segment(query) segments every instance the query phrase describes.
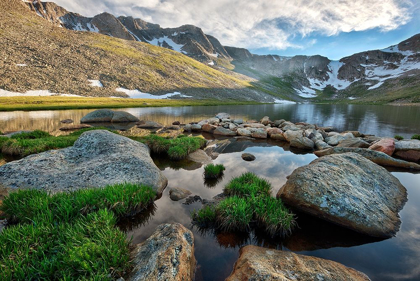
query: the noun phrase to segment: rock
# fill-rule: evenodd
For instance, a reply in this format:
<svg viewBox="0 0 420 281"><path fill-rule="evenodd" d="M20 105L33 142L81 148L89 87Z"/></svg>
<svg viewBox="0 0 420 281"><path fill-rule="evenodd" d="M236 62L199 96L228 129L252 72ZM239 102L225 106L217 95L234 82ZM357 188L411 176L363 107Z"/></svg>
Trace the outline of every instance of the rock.
<svg viewBox="0 0 420 281"><path fill-rule="evenodd" d="M369 149L382 152L390 156L392 156L395 150L395 142L393 138L384 138L379 141L373 144L369 147Z"/></svg>
<svg viewBox="0 0 420 281"><path fill-rule="evenodd" d="M187 197L192 194L190 191L182 188L177 187L175 188L171 188L169 191L169 195L171 200L176 201L182 200L183 199Z"/></svg>
<svg viewBox="0 0 420 281"><path fill-rule="evenodd" d="M194 255L194 238L192 232L177 222L172 224L163 224L159 225L154 233L147 240L140 244L138 244L133 252L134 256L133 263L134 267L128 277L127 281L160 280L183 281L194 280L196 261Z"/></svg>
<svg viewBox="0 0 420 281"><path fill-rule="evenodd" d="M163 127L162 130L165 131L170 130L174 130L176 131L181 129L181 127L177 125L170 125L172 126Z"/></svg>
<svg viewBox="0 0 420 281"><path fill-rule="evenodd" d="M211 157L207 155L205 151L201 149L198 149L198 150L194 152L189 154L187 157L188 160L198 163L204 164L208 164L212 162L212 161Z"/></svg>
<svg viewBox="0 0 420 281"><path fill-rule="evenodd" d="M301 128L290 122L286 121L287 122L283 122L280 127L283 131L297 131L301 130Z"/></svg>
<svg viewBox="0 0 420 281"><path fill-rule="evenodd" d="M288 205L299 210L342 226L373 237L388 238L394 236L399 229L400 221L398 213L402 208L407 200L407 191L398 180L385 169L361 156L355 153L345 153L345 154L325 156L313 161L308 165L296 169L289 177L286 183L279 191L277 195Z"/></svg>
<svg viewBox="0 0 420 281"><path fill-rule="evenodd" d="M371 135L367 135L366 137L366 134L363 138L363 140L371 144L372 143L379 141L382 138L378 137Z"/></svg>
<svg viewBox="0 0 420 281"><path fill-rule="evenodd" d="M83 123L88 123L109 122L117 123L130 122L138 122L139 120L138 118L127 112L121 111L114 111L107 109L100 109L89 113L82 118L80 122Z"/></svg>
<svg viewBox="0 0 420 281"><path fill-rule="evenodd" d="M242 157L243 160L248 161L253 161L257 158L255 156L249 153L243 153L241 157Z"/></svg>
<svg viewBox="0 0 420 281"><path fill-rule="evenodd" d="M333 281L338 280L367 281L371 280L366 275L360 272L336 262L315 257L296 254L291 252L271 249L250 245L240 248L240 255L234 266L233 272L225 281L266 280L288 280L292 281L299 280L318 280Z"/></svg>
<svg viewBox="0 0 420 281"><path fill-rule="evenodd" d="M228 129L226 129L222 127L218 127L214 130L213 134L215 135L230 136L236 136L237 134L237 133Z"/></svg>
<svg viewBox="0 0 420 281"><path fill-rule="evenodd" d="M59 121L64 124L70 124L74 122L72 119L66 119Z"/></svg>
<svg viewBox="0 0 420 281"><path fill-rule="evenodd" d="M334 127L330 126L326 127L319 127L319 129L320 129L326 132L326 133L333 132L335 130Z"/></svg>
<svg viewBox="0 0 420 281"><path fill-rule="evenodd" d="M190 124L186 124L184 127L184 131L191 131L191 129L192 125Z"/></svg>
<svg viewBox="0 0 420 281"><path fill-rule="evenodd" d="M214 118L209 118L207 121L208 124L214 125L218 125L220 121L218 118L212 117Z"/></svg>
<svg viewBox="0 0 420 281"><path fill-rule="evenodd" d="M243 128L238 128L237 130L237 134L241 136L244 136L251 137L251 133L252 134L250 130Z"/></svg>
<svg viewBox="0 0 420 281"><path fill-rule="evenodd" d="M281 141L287 141L284 136L283 134L272 134L270 137L271 139Z"/></svg>
<svg viewBox="0 0 420 281"><path fill-rule="evenodd" d="M242 125L244 125L244 127L255 128L264 128L266 127L262 124L258 123L247 123Z"/></svg>
<svg viewBox="0 0 420 281"><path fill-rule="evenodd" d="M208 124L208 120L201 120L200 122L196 123L196 124L197 124L201 126L205 125L203 124ZM194 124L195 124L195 123L192 123Z"/></svg>
<svg viewBox="0 0 420 281"><path fill-rule="evenodd" d="M395 151L394 155L402 159L413 162L419 162L420 160L420 140L402 140L395 143Z"/></svg>
<svg viewBox="0 0 420 281"><path fill-rule="evenodd" d="M342 133L349 133L353 134L353 136L357 138L360 137L361 137L365 136L358 131L346 131Z"/></svg>
<svg viewBox="0 0 420 281"><path fill-rule="evenodd" d="M271 122L269 117L268 116L264 116L260 121L260 123L266 126L267 125Z"/></svg>
<svg viewBox="0 0 420 281"><path fill-rule="evenodd" d="M366 158L379 165L384 166L401 168L417 170L420 170L420 165L415 163L409 162L402 160L396 159L382 152L361 148L353 148L337 147L333 147L335 148L330 148L314 152L319 158L326 155L339 154L351 152L356 153Z"/></svg>
<svg viewBox="0 0 420 281"><path fill-rule="evenodd" d="M237 119L233 120L233 124L234 123L238 125L243 124L244 123L243 119Z"/></svg>
<svg viewBox="0 0 420 281"><path fill-rule="evenodd" d="M59 130L63 131L67 131L76 130L87 128L91 128L93 126L86 124L74 124L72 125L68 125L60 128Z"/></svg>
<svg viewBox="0 0 420 281"><path fill-rule="evenodd" d="M180 121L175 121L171 124L174 125L178 125L179 126L181 124Z"/></svg>
<svg viewBox="0 0 420 281"><path fill-rule="evenodd" d="M224 119L230 119L230 114L226 113L218 113L215 117L221 120Z"/></svg>
<svg viewBox="0 0 420 281"><path fill-rule="evenodd" d="M295 131L293 130L289 130L285 132L283 134L286 140L289 142L298 138L302 138L303 136L303 132L300 130Z"/></svg>
<svg viewBox="0 0 420 281"><path fill-rule="evenodd" d="M251 135L253 138L266 139L267 137L267 131L265 129L261 128L262 129L256 129L252 131Z"/></svg>
<svg viewBox="0 0 420 281"><path fill-rule="evenodd" d="M268 129L267 130L267 134L271 137L274 133L274 135L279 134L281 134L282 136L283 132L281 129L277 128L270 128Z"/></svg>
<svg viewBox="0 0 420 281"><path fill-rule="evenodd" d="M217 127L217 126L212 125L208 124L204 124L201 128L204 132L213 133L214 131Z"/></svg>
<svg viewBox="0 0 420 281"><path fill-rule="evenodd" d="M191 126L191 130L194 131L200 131L202 128L203 127L199 124L192 124Z"/></svg>
<svg viewBox="0 0 420 281"><path fill-rule="evenodd" d="M276 120L274 121L274 125L275 127L279 127L285 122L287 122L283 119L279 119L281 120Z"/></svg>
<svg viewBox="0 0 420 281"><path fill-rule="evenodd" d="M230 123L231 121L231 120L227 118L223 118L222 121L222 122L226 123Z"/></svg>
<svg viewBox="0 0 420 281"><path fill-rule="evenodd" d="M353 138L355 139L347 139L343 140L338 143L337 147L348 147L363 148L367 148L371 145L370 144L358 138Z"/></svg>
<svg viewBox="0 0 420 281"><path fill-rule="evenodd" d="M233 124L235 123L230 123L229 125L229 129L232 130L233 130L237 129L237 125Z"/></svg>
<svg viewBox="0 0 420 281"><path fill-rule="evenodd" d="M17 188L30 188L59 191L92 187L103 187L107 185L122 183L144 184L152 187L157 193L161 193L167 184L167 180L151 159L148 147L141 143L105 130L95 130L83 133L75 143L73 147L45 152L28 156L20 160L10 162L0 167L0 187L16 189Z"/></svg>
<svg viewBox="0 0 420 281"><path fill-rule="evenodd" d="M140 121L139 125L136 127L143 129L158 129L164 127L163 125L157 122L151 121Z"/></svg>
<svg viewBox="0 0 420 281"><path fill-rule="evenodd" d="M329 145L334 146L338 145L338 143L342 141L347 139L351 139L354 138L353 134L349 133L347 133L342 135L340 134L339 134L327 137L325 140Z"/></svg>
<svg viewBox="0 0 420 281"><path fill-rule="evenodd" d="M315 143L315 148L318 150L323 150L325 149L330 148L332 147L323 141L317 140Z"/></svg>
<svg viewBox="0 0 420 281"><path fill-rule="evenodd" d="M290 146L293 147L300 149L309 150L315 149L314 148L314 142L310 139L306 137L299 137L295 139L294 139L290 142Z"/></svg>

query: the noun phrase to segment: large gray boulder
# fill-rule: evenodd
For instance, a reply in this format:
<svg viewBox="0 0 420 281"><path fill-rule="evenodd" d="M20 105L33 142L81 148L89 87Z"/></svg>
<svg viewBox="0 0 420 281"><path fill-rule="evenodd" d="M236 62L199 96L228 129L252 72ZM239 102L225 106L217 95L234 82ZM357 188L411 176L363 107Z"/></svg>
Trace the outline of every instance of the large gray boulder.
<svg viewBox="0 0 420 281"><path fill-rule="evenodd" d="M240 255L234 266L233 272L225 281L264 280L268 281L275 280L289 281L302 280L315 280L334 281L339 280L366 281L370 280L366 275L354 269L345 266L336 262L315 257L301 255L290 252L248 245L240 249Z"/></svg>
<svg viewBox="0 0 420 281"><path fill-rule="evenodd" d="M0 187L9 188L33 188L56 191L60 191L92 187L101 187L125 182L152 186L157 193L161 193L167 184L167 180L151 159L148 147L143 144L105 130L96 130L83 133L75 143L73 147L57 150L53 150L29 156L17 161L10 162L0 167Z"/></svg>
<svg viewBox="0 0 420 281"><path fill-rule="evenodd" d="M145 241L137 246L134 252L135 257L133 261L134 267L127 280L130 281L156 280L187 281L194 280L196 261L194 255L194 238L192 232L177 222L173 224L165 224L159 225L154 233Z"/></svg>
<svg viewBox="0 0 420 281"><path fill-rule="evenodd" d="M89 113L82 118L80 122L83 123L95 123L110 122L115 123L134 122L138 122L139 120L138 118L127 112L121 111L114 111L107 109L100 109Z"/></svg>
<svg viewBox="0 0 420 281"><path fill-rule="evenodd" d="M296 169L290 176L287 182L279 191L277 195L287 204L299 210L361 233L375 237L387 238L395 235L399 228L400 222L398 213L404 205L407 199L407 191L398 180L385 169L355 153L348 153L344 154L325 156L315 160L308 165Z"/></svg>

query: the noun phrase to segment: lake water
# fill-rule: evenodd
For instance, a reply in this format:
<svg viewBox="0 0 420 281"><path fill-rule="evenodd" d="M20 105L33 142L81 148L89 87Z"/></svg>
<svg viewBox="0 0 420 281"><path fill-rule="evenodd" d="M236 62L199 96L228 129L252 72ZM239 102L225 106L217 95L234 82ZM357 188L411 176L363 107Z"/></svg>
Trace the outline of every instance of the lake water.
<svg viewBox="0 0 420 281"><path fill-rule="evenodd" d="M129 220L121 226L133 240L133 243L139 243L148 238L160 223L178 222L193 230L195 241L195 254L198 265L196 280L223 280L229 275L238 256L240 247L249 244L295 252L336 261L365 273L373 280L420 280L420 203L420 174L405 172L392 172L408 190L408 201L400 214L402 221L401 229L394 238L379 241L302 214L298 214L299 228L294 231L292 235L283 239L271 239L260 234L253 233L246 235L223 233L204 232L191 226L190 211L201 208L201 203L197 202L187 206L181 201L175 202L170 200L168 193L169 188L174 187L186 188L202 198L209 199L222 192L223 188L230 179L248 171L268 179L272 183L274 196L286 181L286 177L296 168L308 164L317 157L311 153L303 154L294 154L285 143L243 140L234 143L214 160L215 164L224 164L226 169L224 178L214 186L205 185L202 166L191 163L182 164L154 159L169 181L168 186L154 208L147 213ZM217 112L230 112L235 118L252 119L259 119L266 115L273 119L284 119L296 122L301 121L326 126L333 126L340 130L358 130L363 133L384 136L393 136L397 134L407 137L420 133L420 107L370 106L342 105L279 105L155 108L123 109L143 119L157 121L167 125L176 120L186 123L214 116ZM41 129L52 132L61 127L60 120L69 118L74 119L76 123L91 110L69 110L64 111L10 112L0 112L0 130L5 131ZM244 151L256 155L256 160L252 162L244 162L240 156Z"/></svg>

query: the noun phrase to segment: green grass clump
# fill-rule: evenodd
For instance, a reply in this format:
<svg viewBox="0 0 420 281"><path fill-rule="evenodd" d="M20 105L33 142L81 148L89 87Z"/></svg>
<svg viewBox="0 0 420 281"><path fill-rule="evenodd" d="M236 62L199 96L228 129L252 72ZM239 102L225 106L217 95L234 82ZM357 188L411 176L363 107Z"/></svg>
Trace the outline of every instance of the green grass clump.
<svg viewBox="0 0 420 281"><path fill-rule="evenodd" d="M158 154L167 154L171 160L180 160L184 159L191 153L199 149L205 145L206 140L198 137L186 137L186 136L169 139L152 134L146 137L139 138L138 140L148 145L152 152Z"/></svg>
<svg viewBox="0 0 420 281"><path fill-rule="evenodd" d="M399 141L405 139L403 137L399 135L395 135L394 138Z"/></svg>
<svg viewBox="0 0 420 281"><path fill-rule="evenodd" d="M8 227L0 234L0 280L114 280L121 275L130 267L129 244L126 239L126 235L115 226L118 220L151 206L156 195L151 187L131 184L120 184L97 189L87 189L66 193L59 193L51 196L47 192L38 190L22 190L12 193L4 199L1 209L10 223L19 223Z"/></svg>
<svg viewBox="0 0 420 281"><path fill-rule="evenodd" d="M216 211L215 207L211 205L207 205L198 211L194 210L192 214L193 219L196 224L202 227L208 227L214 224L214 223L216 219Z"/></svg>
<svg viewBox="0 0 420 281"><path fill-rule="evenodd" d="M420 140L420 135L418 134L416 134L412 136L411 139L415 139Z"/></svg>
<svg viewBox="0 0 420 281"><path fill-rule="evenodd" d="M12 193L3 201L3 205L0 208L4 213L8 221L18 223L29 223L40 218L45 221L46 217L51 222L69 222L76 218L98 211L100 209L106 209L114 213L117 218L119 218L140 212L151 204L156 195L152 188L142 185L130 184L120 184L94 189L80 189L72 192L64 193L58 193L51 196L45 191L30 189L31 190L21 190Z"/></svg>
<svg viewBox="0 0 420 281"><path fill-rule="evenodd" d="M248 172L243 174L239 177L233 179L225 186L224 190L224 194L228 196L232 196L249 197L251 196L256 197L262 195L266 196L270 196L271 188L271 184L266 180L259 177L252 173Z"/></svg>
<svg viewBox="0 0 420 281"><path fill-rule="evenodd" d="M220 202L216 209L217 216L216 220L219 228L224 231L244 231L248 230L250 224L253 217L253 209L250 201L236 196L232 196Z"/></svg>
<svg viewBox="0 0 420 281"><path fill-rule="evenodd" d="M43 138L50 137L52 136L48 133L40 130L34 130L36 131L28 132L24 132L12 135L11 138L12 139L38 139Z"/></svg>
<svg viewBox="0 0 420 281"><path fill-rule="evenodd" d="M113 280L112 276L116 277L122 275L129 265L129 246L124 233L114 227L116 220L112 212L102 209L97 212L89 214L85 217L81 217L71 223L64 223L56 224L40 221L33 223L14 226L4 229L0 237L0 280Z"/></svg>
<svg viewBox="0 0 420 281"><path fill-rule="evenodd" d="M225 169L224 165L222 164L215 165L213 164L209 164L204 167L204 175L205 179L216 179L222 176Z"/></svg>

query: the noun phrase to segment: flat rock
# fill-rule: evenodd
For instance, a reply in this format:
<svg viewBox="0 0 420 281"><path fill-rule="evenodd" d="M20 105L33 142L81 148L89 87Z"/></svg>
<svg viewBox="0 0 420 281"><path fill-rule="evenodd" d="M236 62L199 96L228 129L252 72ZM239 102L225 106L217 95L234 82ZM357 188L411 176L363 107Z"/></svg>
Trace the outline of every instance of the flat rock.
<svg viewBox="0 0 420 281"><path fill-rule="evenodd" d="M241 156L243 160L248 161L253 161L257 158L252 154L248 153L243 153Z"/></svg>
<svg viewBox="0 0 420 281"><path fill-rule="evenodd" d="M74 122L72 119L66 119L59 121L64 124L70 124Z"/></svg>
<svg viewBox="0 0 420 281"><path fill-rule="evenodd" d="M185 281L194 280L196 261L194 255L194 238L192 232L177 222L173 224L165 224L159 225L154 233L147 240L140 244L138 244L133 252L134 257L133 262L134 267L127 280L132 281L154 280L159 281L167 280L176 281Z"/></svg>
<svg viewBox="0 0 420 281"><path fill-rule="evenodd" d="M212 162L212 161L211 157L207 155L205 151L201 149L198 149L198 150L194 152L189 154L187 157L188 160L198 163L204 164L208 164Z"/></svg>
<svg viewBox="0 0 420 281"><path fill-rule="evenodd" d="M237 130L237 134L241 136L251 137L251 133L252 134L250 130L245 128L238 128Z"/></svg>
<svg viewBox="0 0 420 281"><path fill-rule="evenodd" d="M384 138L376 142L369 147L369 149L382 152L390 156L392 156L395 150L395 142L393 138Z"/></svg>
<svg viewBox="0 0 420 281"><path fill-rule="evenodd" d="M204 132L213 133L214 131L214 130L218 127L210 124L204 124L201 128Z"/></svg>
<svg viewBox="0 0 420 281"><path fill-rule="evenodd" d="M394 155L402 159L413 162L419 162L420 160L420 140L402 140L395 143L395 151Z"/></svg>
<svg viewBox="0 0 420 281"><path fill-rule="evenodd" d="M95 130L83 133L72 147L58 150L53 150L28 156L20 160L10 162L0 167L0 187L9 188L31 188L55 191L60 191L94 187L102 187L113 184L124 183L144 184L152 187L157 193L161 193L167 184L167 180L151 159L148 147L141 143L105 130Z"/></svg>
<svg viewBox="0 0 420 281"><path fill-rule="evenodd" d="M215 117L221 120L224 119L230 119L230 114L226 113L218 113Z"/></svg>
<svg viewBox="0 0 420 281"><path fill-rule="evenodd" d="M170 199L174 201L178 201L183 199L187 197L192 194L191 191L181 188L177 187L169 189L169 193Z"/></svg>
<svg viewBox="0 0 420 281"><path fill-rule="evenodd" d="M191 126L191 130L194 131L200 131L202 128L203 127L199 124L192 124Z"/></svg>
<svg viewBox="0 0 420 281"><path fill-rule="evenodd" d="M83 129L87 128L91 128L93 126L86 124L74 124L72 125L68 125L60 128L59 130L64 131L69 131Z"/></svg>
<svg viewBox="0 0 420 281"><path fill-rule="evenodd" d="M89 113L82 118L80 122L83 123L94 123L111 122L115 123L132 122L138 122L139 120L138 118L127 112L121 111L114 111L107 109L100 109Z"/></svg>
<svg viewBox="0 0 420 281"><path fill-rule="evenodd" d="M294 139L291 141L290 142L290 146L293 147L300 149L307 150L313 150L315 145L313 141L311 139L302 136Z"/></svg>
<svg viewBox="0 0 420 281"><path fill-rule="evenodd" d="M221 127L217 127L213 132L213 134L217 135L228 136L236 136L237 134L237 133L229 129L228 129Z"/></svg>
<svg viewBox="0 0 420 281"><path fill-rule="evenodd" d="M315 257L296 254L291 252L271 249L249 245L240 249L240 255L234 266L233 272L225 281L265 280L263 281L285 280L295 281L298 280L315 280L334 281L338 280L357 281L366 281L370 280L365 274L336 262Z"/></svg>
<svg viewBox="0 0 420 281"><path fill-rule="evenodd" d="M317 140L315 143L315 148L318 150L323 150L325 149L330 148L332 147L323 141Z"/></svg>
<svg viewBox="0 0 420 281"><path fill-rule="evenodd" d="M367 148L371 145L370 144L363 140L358 138L355 138L351 139L345 139L339 142L337 146L338 147L348 147L363 148Z"/></svg>
<svg viewBox="0 0 420 281"><path fill-rule="evenodd" d="M157 122L147 120L144 120L140 121L137 127L143 129L157 129L165 127L161 124Z"/></svg>
<svg viewBox="0 0 420 281"><path fill-rule="evenodd" d="M267 137L267 131L265 129L261 128L257 128L257 129L251 131L252 133L251 132L251 137L256 138L262 139L266 139Z"/></svg>
<svg viewBox="0 0 420 281"><path fill-rule="evenodd" d="M296 169L289 177L286 183L279 191L277 195L289 206L339 225L373 237L388 238L394 236L398 230L401 222L398 213L402 208L407 200L407 191L398 180L385 169L361 156L355 153L345 153L345 154L325 156L313 161L308 165Z"/></svg>
<svg viewBox="0 0 420 281"><path fill-rule="evenodd" d="M321 157L327 155L348 153L351 152L356 153L362 156L379 165L384 166L416 170L420 170L420 165L412 162L409 162L391 157L388 155L382 152L361 148L333 147L335 148L329 148L315 152L315 156Z"/></svg>

